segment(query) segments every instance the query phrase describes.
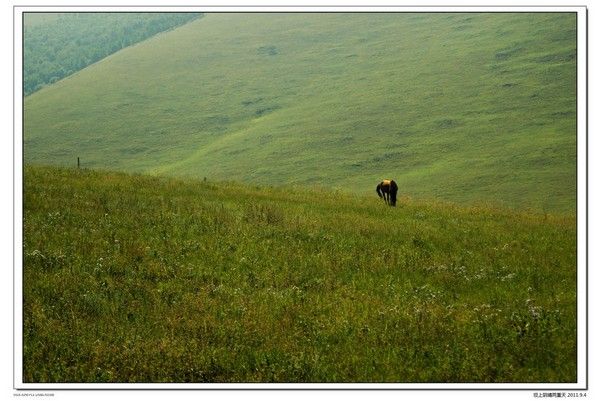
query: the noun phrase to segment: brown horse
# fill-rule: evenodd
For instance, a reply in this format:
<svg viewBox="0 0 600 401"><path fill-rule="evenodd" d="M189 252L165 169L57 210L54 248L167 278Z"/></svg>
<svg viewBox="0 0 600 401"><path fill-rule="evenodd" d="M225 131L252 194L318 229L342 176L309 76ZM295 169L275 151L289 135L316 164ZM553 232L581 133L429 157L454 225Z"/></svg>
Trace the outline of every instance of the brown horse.
<svg viewBox="0 0 600 401"><path fill-rule="evenodd" d="M383 198L386 203L391 206L396 206L398 187L395 181L386 179L377 185L376 190L377 193L380 198Z"/></svg>

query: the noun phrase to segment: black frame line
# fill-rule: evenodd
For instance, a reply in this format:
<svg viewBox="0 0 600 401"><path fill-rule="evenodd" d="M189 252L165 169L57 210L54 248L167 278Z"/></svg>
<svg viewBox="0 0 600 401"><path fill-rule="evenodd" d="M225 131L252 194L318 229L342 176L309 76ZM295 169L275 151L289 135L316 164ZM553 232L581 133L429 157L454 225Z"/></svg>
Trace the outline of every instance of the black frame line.
<svg viewBox="0 0 600 401"><path fill-rule="evenodd" d="M15 8L39 7L44 8L114 8L157 8L161 7L168 8L262 8L336 8L428 8L495 8L586 8L587 12L587 5L558 5L554 6L526 5L513 5L509 6L505 5L454 5L450 6L434 5L375 5L371 6L357 5L348 6L332 5L262 5L204 5L200 6L186 5L159 5L155 6L143 5L122 5L87 5L67 6L69 5L57 6L23 5L13 6ZM339 13L344 11L335 11ZM49 12L47 11L38 11L41 12Z"/></svg>

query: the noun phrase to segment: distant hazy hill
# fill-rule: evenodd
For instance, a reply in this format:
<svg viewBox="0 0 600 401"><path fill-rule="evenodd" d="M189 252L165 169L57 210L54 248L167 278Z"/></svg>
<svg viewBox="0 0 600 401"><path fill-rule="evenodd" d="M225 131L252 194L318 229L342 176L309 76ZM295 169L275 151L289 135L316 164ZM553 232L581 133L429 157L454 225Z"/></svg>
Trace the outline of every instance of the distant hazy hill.
<svg viewBox="0 0 600 401"><path fill-rule="evenodd" d="M27 95L40 89L45 85L55 82L117 51L161 32L183 24L199 16L199 13L99 13L95 12L79 13L47 13L29 12L24 14L24 68L25 72L24 93Z"/></svg>
<svg viewBox="0 0 600 401"><path fill-rule="evenodd" d="M241 14L212 14L119 52L25 99L25 161L29 163L75 165L78 155L86 167L238 180L264 184L322 185L358 192L372 191L380 178L393 177L398 181L401 194L421 198L440 198L459 202L490 201L520 208L525 207L555 211L575 210L576 147L576 15L567 13L373 14Z"/></svg>

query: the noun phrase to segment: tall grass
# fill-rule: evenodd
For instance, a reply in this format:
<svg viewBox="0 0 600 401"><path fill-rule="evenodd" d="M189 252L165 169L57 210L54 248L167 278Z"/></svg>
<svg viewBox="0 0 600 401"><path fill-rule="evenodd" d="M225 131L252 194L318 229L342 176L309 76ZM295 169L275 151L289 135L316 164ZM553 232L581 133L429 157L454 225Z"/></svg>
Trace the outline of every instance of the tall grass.
<svg viewBox="0 0 600 401"><path fill-rule="evenodd" d="M576 381L576 222L571 216L535 214L481 206L467 208L445 203L426 203L401 197L397 208L388 208L376 198L289 187L256 187L224 182L181 180L109 172L26 166L24 201L24 290L23 361L25 382L559 382Z"/></svg>

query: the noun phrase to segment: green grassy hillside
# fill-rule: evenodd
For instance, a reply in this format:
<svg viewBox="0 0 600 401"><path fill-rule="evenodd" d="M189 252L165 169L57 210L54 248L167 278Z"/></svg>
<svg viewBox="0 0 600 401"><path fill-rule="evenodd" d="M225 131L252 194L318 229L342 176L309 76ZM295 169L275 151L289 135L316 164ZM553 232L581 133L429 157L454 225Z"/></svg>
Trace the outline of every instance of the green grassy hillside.
<svg viewBox="0 0 600 401"><path fill-rule="evenodd" d="M489 201L512 207L571 212L575 209L576 111L576 15L564 13L381 14L377 13L317 14L227 14L209 14L201 19L117 53L67 79L39 91L25 100L25 162L74 165L78 155L87 167L271 184L323 185L358 193L372 192L379 179L390 177L397 179L402 193L418 198L439 198L458 202Z"/></svg>
<svg viewBox="0 0 600 401"><path fill-rule="evenodd" d="M321 191L232 185L72 169L26 167L24 199L24 292L23 361L25 382L570 382L576 381L576 228L574 218L511 212L489 208L461 208L441 203L423 203L401 197L397 208L388 208L375 197L347 196Z"/></svg>

